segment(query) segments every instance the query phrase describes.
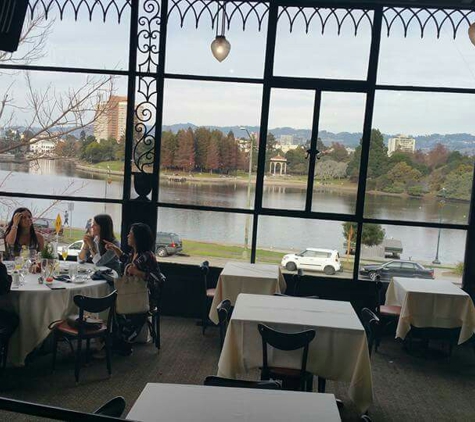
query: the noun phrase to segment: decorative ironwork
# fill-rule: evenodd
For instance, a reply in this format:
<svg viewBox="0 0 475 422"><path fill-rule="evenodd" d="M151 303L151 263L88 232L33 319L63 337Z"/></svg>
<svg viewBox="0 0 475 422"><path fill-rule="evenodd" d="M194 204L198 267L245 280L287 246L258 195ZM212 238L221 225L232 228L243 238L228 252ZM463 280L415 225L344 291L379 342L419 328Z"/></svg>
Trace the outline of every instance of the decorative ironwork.
<svg viewBox="0 0 475 422"><path fill-rule="evenodd" d="M138 70L142 72L155 72L158 66L159 43L160 33L160 14L161 6L159 0L145 0L142 4L139 14L138 23L139 27L137 37L137 42L138 56L137 60Z"/></svg>
<svg viewBox="0 0 475 422"><path fill-rule="evenodd" d="M386 27L386 31L388 38L394 26L401 25L406 38L411 25L419 25L421 38L423 38L425 32L428 28L433 27L438 39L443 28L448 25L455 39L458 31L463 23L467 23L467 29L475 19L475 11L471 10L424 9L402 8L397 8L389 7L384 9L383 18L383 22Z"/></svg>
<svg viewBox="0 0 475 422"><path fill-rule="evenodd" d="M116 13L118 21L119 24L126 9L130 9L132 0L29 0L29 9L32 18L36 12L37 13L44 14L46 20L54 12L58 12L61 21L64 17L65 13L71 12L74 14L74 18L77 22L80 12L87 12L90 22L96 12L102 14L102 19L105 23L108 13Z"/></svg>
<svg viewBox="0 0 475 422"><path fill-rule="evenodd" d="M303 20L305 28L305 32L308 33L313 19L316 18L320 24L322 36L327 26L335 24L337 29L337 34L340 35L343 24L353 25L355 37L359 29L362 24L369 24L370 30L372 26L373 12L369 9L348 9L326 8L302 7L290 7L286 6L279 9L278 19L287 18L289 22L289 31L293 31L295 23Z"/></svg>
<svg viewBox="0 0 475 422"><path fill-rule="evenodd" d="M211 23L211 28L215 30L215 25L219 25L218 16L224 10L227 29L229 30L233 19L239 19L242 24L243 31L245 30L249 20L254 17L257 21L257 25L258 31L261 31L265 18L269 11L269 7L268 3L258 2L236 1L226 2L226 8L223 8L219 1L213 0L171 0L171 6L168 13L168 19L174 13L178 13L181 28L183 26L188 15L195 19L195 27L198 28L200 20L204 16L209 18Z"/></svg>
<svg viewBox="0 0 475 422"><path fill-rule="evenodd" d="M155 78L151 77L139 77L138 82L138 87L136 95L136 103L134 123L134 132L133 161L139 171L144 172L146 166L153 166L154 158L154 148L156 133L155 119L157 111L156 105L157 103L157 82Z"/></svg>

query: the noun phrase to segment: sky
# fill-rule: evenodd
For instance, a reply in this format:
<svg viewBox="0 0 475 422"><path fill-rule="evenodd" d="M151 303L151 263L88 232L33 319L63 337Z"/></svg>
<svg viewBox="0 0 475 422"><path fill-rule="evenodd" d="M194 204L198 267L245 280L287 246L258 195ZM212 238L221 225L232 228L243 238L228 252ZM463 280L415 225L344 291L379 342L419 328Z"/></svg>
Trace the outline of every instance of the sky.
<svg viewBox="0 0 475 422"><path fill-rule="evenodd" d="M438 40L430 24L423 39L414 27L405 39L397 26L389 38L383 33L377 83L397 85L425 85L470 88L475 88L475 47L470 43L463 23L454 41L447 25ZM302 19L296 19L292 33L286 20L281 19L278 28L274 69L274 75L287 76L364 80L367 72L370 41L370 27L363 22L356 37L349 21L343 27L339 37L335 25L329 24L322 36L319 21L314 18L307 34ZM266 33L266 23L258 32L256 19L250 19L244 32L239 21L233 21L231 29L226 35L232 46L230 54L221 64L211 55L210 44L215 35L208 18L203 18L197 30L194 19L188 15L181 29L177 13L173 13L170 20L167 42L166 71L170 73L259 78L263 77ZM262 86L258 84L246 84L166 80L164 95L164 124L185 123L220 126L237 125L259 126L261 112ZM432 133L475 133L475 95L419 93L388 91L377 91L373 125L385 133L421 135ZM127 12L119 25L114 17L103 23L100 15L96 15L90 23L87 18L76 22L70 18L54 21L44 57L35 63L39 65L66 66L107 69L127 69L128 54L129 17ZM335 132L361 132L366 100L364 94L324 92L320 114L320 129ZM303 129L311 129L314 95L313 91L276 89L271 92L269 128L288 126ZM35 89L41 91L51 84L58 95L84 82L85 75L32 72ZM0 93L13 83L11 90L15 105L23 106L27 103L24 77L19 73L0 71ZM31 111L24 108L16 112L16 123L23 124L31 118ZM125 76L115 80L116 94L126 95L127 83Z"/></svg>

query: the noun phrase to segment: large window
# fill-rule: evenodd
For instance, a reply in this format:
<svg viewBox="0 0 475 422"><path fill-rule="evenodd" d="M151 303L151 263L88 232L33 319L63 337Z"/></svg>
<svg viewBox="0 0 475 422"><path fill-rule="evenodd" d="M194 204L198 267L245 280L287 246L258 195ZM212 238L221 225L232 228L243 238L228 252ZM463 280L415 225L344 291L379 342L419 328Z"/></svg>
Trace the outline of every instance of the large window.
<svg viewBox="0 0 475 422"><path fill-rule="evenodd" d="M141 204L153 214L158 210L156 251L160 259L193 265L207 259L219 267L229 260L275 263L293 273L303 260L303 271L320 277L371 278L362 268L396 261L392 267L433 271L434 278L448 277L460 283L464 265L465 245L472 227L475 133L473 128L475 51L466 34L475 12L469 10L401 9L391 7L343 8L296 7L286 3L219 1L124 2L59 0L50 4L30 2L29 15L18 51L0 55L0 218L5 224L16 205L26 205L45 223L68 210L71 235L64 242L79 238L89 218L100 212L112 213L118 232L123 213L126 219L140 194L148 198ZM217 35L231 44L229 56L219 63L209 47Z"/></svg>

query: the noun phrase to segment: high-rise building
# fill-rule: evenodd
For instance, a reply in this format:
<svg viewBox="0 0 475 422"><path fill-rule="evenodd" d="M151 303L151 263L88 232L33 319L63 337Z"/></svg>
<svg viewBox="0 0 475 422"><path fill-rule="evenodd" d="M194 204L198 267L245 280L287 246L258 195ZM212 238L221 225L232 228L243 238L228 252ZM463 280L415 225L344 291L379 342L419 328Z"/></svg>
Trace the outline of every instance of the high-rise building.
<svg viewBox="0 0 475 422"><path fill-rule="evenodd" d="M409 137L405 135L398 135L395 137L389 139L388 148L388 156L391 156L394 152L398 151L403 152L414 153L415 149L415 144L416 142L414 138Z"/></svg>
<svg viewBox="0 0 475 422"><path fill-rule="evenodd" d="M111 96L108 102L99 103L96 107L96 114L99 114L94 123L94 136L99 143L101 139L107 139L111 138L119 142L125 134L127 114L127 96Z"/></svg>

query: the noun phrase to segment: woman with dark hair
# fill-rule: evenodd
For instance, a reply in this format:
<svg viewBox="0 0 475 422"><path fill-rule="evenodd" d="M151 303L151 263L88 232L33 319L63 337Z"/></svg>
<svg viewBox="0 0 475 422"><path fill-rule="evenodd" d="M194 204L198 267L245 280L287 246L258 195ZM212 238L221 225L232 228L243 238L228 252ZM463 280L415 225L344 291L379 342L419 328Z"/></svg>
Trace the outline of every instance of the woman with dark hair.
<svg viewBox="0 0 475 422"><path fill-rule="evenodd" d="M106 249L106 242L119 247L120 243L115 239L112 218L107 214L99 214L94 217L91 225L92 234L85 234L83 240L83 246L79 254L79 259L86 262L89 258L97 266L105 266L114 270L120 275L121 273L121 267L118 258L114 252Z"/></svg>
<svg viewBox="0 0 475 422"><path fill-rule="evenodd" d="M105 241L106 249L113 252L120 260L124 266L124 274L137 277L144 280L148 287L151 298L157 297L160 288L161 274L155 255L153 251L154 241L152 231L148 225L141 223L136 223L131 226L127 239L127 243L132 249L131 254L126 254L114 243ZM118 328L117 332L118 336L114 349L129 355L132 351L131 342L137 337L146 321L147 314L141 315L117 315L116 318Z"/></svg>
<svg viewBox="0 0 475 422"><path fill-rule="evenodd" d="M23 246L30 250L35 250L39 252L44 246L44 241L43 237L40 233L36 233L33 223L32 214L28 208L20 207L14 211L13 216L6 228L4 237L6 245L6 259L9 260L14 259L14 257L19 256Z"/></svg>

